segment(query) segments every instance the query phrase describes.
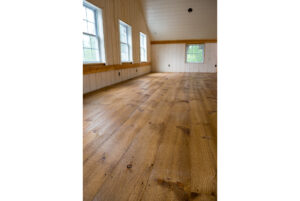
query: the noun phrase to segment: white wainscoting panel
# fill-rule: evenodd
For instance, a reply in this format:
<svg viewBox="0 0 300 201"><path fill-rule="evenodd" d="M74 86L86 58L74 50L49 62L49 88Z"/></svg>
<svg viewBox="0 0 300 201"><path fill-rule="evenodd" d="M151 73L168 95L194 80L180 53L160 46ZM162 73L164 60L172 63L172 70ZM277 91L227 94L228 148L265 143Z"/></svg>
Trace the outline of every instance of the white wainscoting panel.
<svg viewBox="0 0 300 201"><path fill-rule="evenodd" d="M83 75L83 92L84 94L104 87L112 85L116 83L120 82L149 73L151 70L151 66L143 66L143 67L123 69L96 73ZM118 74L120 71L120 77Z"/></svg>

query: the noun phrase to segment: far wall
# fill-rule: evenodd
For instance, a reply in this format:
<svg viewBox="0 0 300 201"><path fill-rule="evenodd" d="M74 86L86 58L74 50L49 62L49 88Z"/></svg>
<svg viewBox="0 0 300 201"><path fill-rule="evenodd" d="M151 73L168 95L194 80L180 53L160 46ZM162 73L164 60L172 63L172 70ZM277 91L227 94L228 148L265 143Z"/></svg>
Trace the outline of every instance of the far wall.
<svg viewBox="0 0 300 201"><path fill-rule="evenodd" d="M217 43L205 43L204 60L204 64L191 64L185 62L185 44L154 44L151 46L152 64L152 71L155 72L215 72L218 70L215 66L217 63ZM170 64L170 67L167 65Z"/></svg>

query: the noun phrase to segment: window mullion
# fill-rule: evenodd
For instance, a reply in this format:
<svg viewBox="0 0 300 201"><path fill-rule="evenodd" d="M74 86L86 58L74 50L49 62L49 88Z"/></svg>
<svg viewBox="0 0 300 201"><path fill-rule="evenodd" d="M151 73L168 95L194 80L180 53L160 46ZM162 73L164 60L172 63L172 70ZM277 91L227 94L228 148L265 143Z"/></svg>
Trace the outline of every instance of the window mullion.
<svg viewBox="0 0 300 201"><path fill-rule="evenodd" d="M86 6L84 6L85 12L85 17L84 21L86 19L87 21L87 15Z"/></svg>
<svg viewBox="0 0 300 201"><path fill-rule="evenodd" d="M95 25L94 23L95 27L95 33L96 33L95 37L97 40L98 48L98 52L99 60L102 61L101 55L100 40L99 36L98 23L98 11L97 13L94 9L93 11L94 13L94 17Z"/></svg>
<svg viewBox="0 0 300 201"><path fill-rule="evenodd" d="M89 36L97 37L97 35L92 34L84 32L82 33Z"/></svg>
<svg viewBox="0 0 300 201"><path fill-rule="evenodd" d="M129 40L128 27L126 27L126 40L127 44L129 44Z"/></svg>

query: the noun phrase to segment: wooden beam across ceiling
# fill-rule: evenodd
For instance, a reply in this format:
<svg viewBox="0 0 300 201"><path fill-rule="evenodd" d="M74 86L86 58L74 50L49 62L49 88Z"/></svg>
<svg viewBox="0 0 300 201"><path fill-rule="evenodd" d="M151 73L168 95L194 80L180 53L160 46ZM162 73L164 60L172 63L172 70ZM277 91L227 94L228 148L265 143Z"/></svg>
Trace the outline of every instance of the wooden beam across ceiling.
<svg viewBox="0 0 300 201"><path fill-rule="evenodd" d="M155 41L151 41L151 44L175 44L182 43L189 44L193 44L210 43L217 43L217 39L192 39L188 40L167 40Z"/></svg>

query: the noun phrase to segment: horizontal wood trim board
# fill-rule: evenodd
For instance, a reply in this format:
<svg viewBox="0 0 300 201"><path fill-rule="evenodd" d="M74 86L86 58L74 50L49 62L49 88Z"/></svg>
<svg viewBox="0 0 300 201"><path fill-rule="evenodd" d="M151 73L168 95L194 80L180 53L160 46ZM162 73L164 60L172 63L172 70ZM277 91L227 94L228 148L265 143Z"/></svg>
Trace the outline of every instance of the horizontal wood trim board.
<svg viewBox="0 0 300 201"><path fill-rule="evenodd" d="M151 65L151 62L146 62L144 63L127 63L111 65L106 65L101 63L97 64L83 64L83 74L91 74L100 72L104 72L108 71L124 69L131 68L136 68L140 67L147 66Z"/></svg>
<svg viewBox="0 0 300 201"><path fill-rule="evenodd" d="M196 43L194 44L205 43L216 43L217 41L217 39L200 39L202 40L198 39L200 40L196 39L198 40L172 40L156 41L151 41L151 44L175 44L182 43L191 44Z"/></svg>

